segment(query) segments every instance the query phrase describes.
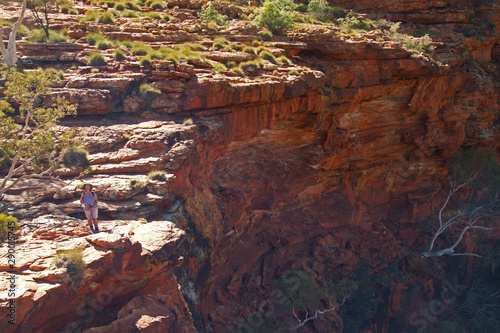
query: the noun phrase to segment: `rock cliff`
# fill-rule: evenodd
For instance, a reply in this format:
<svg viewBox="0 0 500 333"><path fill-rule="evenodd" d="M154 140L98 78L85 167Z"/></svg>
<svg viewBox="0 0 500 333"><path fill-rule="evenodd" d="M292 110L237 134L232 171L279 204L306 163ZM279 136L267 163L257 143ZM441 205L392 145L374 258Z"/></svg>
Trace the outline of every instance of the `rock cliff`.
<svg viewBox="0 0 500 333"><path fill-rule="evenodd" d="M498 150L499 71L500 61L497 8L490 0L473 5L468 1L330 1L331 5L353 8L360 19L381 18L403 22L407 35L425 31L432 35L434 54L417 53L392 39L382 30L349 33L333 25L302 24L267 43L253 25L241 18L249 10L229 4L223 8L235 21L214 31L198 15L200 2L168 1L170 20L116 18L114 24L78 21L86 9L105 10L89 3L78 7L79 15L51 14L56 27L67 28L71 43L18 43L25 63L63 68L64 74L46 103L56 94L78 104L78 117L62 121L61 128L82 127L88 162L59 168L60 180L33 180L22 182L6 195L6 211L20 218L23 224L16 247L17 309L15 328L2 321L0 327L19 332L248 332L269 331L297 324L297 318L279 302L273 301L279 279L290 272L304 271L321 284L353 279L365 264L373 276L390 276L379 284L370 301L377 307L364 314L366 331L387 332L396 323L408 326L410 313L439 293L444 279L410 249L424 250L430 231L421 223L435 213L445 200L449 160L460 146ZM85 35L98 31L108 39L141 41L156 49L195 41L204 46L201 59L157 60L139 64L140 56L128 55L124 62L112 59L112 49L102 51L108 63L100 67L87 66L87 58L97 48L87 43ZM234 44L256 41L276 57L285 56L292 61L280 64L269 61L247 66L243 77L228 69L217 72L210 62L239 64L256 58L255 54L213 48L216 37L224 37ZM102 232L94 235L78 217L78 193L84 181L93 183L99 196ZM299 328L304 332L340 332L349 322L336 309ZM408 306L410 290L418 284L427 291ZM8 270L8 247L1 245L0 268ZM14 19L18 7L1 7L2 17ZM155 93L142 93L139 85L149 83ZM9 285L2 279L0 289L5 292ZM1 296L3 310L9 298ZM89 165L92 170L79 176ZM156 176L147 173L162 169Z"/></svg>

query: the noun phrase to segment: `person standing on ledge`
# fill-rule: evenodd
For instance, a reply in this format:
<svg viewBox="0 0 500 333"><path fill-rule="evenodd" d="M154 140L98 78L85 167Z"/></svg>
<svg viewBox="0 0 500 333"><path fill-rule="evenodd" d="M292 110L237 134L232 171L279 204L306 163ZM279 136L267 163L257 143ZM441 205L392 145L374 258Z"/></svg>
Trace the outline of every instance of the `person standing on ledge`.
<svg viewBox="0 0 500 333"><path fill-rule="evenodd" d="M98 211L98 199L96 194L92 190L92 185L87 183L84 186L85 191L81 194L81 204L84 204L84 211L86 216L88 220L89 226L91 230L94 230L93 226L95 226L95 231L99 232L98 221L97 223Z"/></svg>

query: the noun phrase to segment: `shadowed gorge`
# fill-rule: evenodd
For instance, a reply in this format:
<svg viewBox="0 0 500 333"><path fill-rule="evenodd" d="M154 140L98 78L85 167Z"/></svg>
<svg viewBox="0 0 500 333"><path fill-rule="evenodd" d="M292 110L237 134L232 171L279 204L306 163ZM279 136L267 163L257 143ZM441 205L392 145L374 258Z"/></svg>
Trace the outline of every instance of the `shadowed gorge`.
<svg viewBox="0 0 500 333"><path fill-rule="evenodd" d="M389 332L488 332L500 318L498 310L484 312L481 303L497 308L499 231L468 233L458 248L484 257L463 256L423 257L435 232L438 213L447 199L450 178L449 165L459 149L499 152L500 2L455 0L425 1L333 1L324 24L297 7L293 27L268 37L250 21L261 2L211 1L217 13L227 17L224 25L198 16L208 8L202 0L160 2L89 2L71 4L67 14L57 5L49 14L52 29L66 32L67 42L33 42L19 35L17 46L24 72L39 67L62 71L52 91L38 102L48 106L56 95L78 105L77 116L63 119L57 129L81 128L85 158L79 156L56 169L57 179L35 178L21 181L4 195L3 212L17 217L21 226L15 246L15 266L9 266L7 241L0 244L0 313L8 313L9 270L16 274L15 325L0 321L2 332ZM78 210L83 183L92 183L99 197L99 233L93 233ZM1 19L14 23L20 10L20 3L0 4ZM457 229L451 229L436 241L441 248L454 242ZM31 30L37 28L32 14L27 13L23 23ZM6 77L0 77L0 93L5 99ZM99 51L104 63L94 64L89 61ZM105 13L113 14L111 24L98 18ZM457 205L471 193L465 192L452 202ZM131 14L115 7L122 3ZM484 314L482 324L474 320Z"/></svg>

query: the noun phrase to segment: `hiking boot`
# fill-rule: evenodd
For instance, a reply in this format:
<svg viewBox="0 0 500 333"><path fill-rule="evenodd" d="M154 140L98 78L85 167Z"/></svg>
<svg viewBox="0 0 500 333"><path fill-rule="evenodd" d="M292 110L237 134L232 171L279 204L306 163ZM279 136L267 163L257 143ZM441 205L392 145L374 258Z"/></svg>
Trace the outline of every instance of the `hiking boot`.
<svg viewBox="0 0 500 333"><path fill-rule="evenodd" d="M100 231L98 227L97 228L96 226L95 231L99 233Z"/></svg>

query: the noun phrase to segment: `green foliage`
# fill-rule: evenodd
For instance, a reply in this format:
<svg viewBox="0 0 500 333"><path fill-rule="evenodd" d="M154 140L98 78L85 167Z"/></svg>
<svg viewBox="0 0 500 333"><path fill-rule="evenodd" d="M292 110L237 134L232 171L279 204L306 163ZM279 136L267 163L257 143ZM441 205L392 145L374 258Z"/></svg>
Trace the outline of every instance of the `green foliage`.
<svg viewBox="0 0 500 333"><path fill-rule="evenodd" d="M4 214L5 213L0 213L0 242L4 242L5 240L9 238L9 233L10 231L11 235L15 233L20 227L18 223L18 219L12 216Z"/></svg>
<svg viewBox="0 0 500 333"><path fill-rule="evenodd" d="M212 67L218 72L221 73L227 70L226 66L224 64L214 61L212 62L211 63Z"/></svg>
<svg viewBox="0 0 500 333"><path fill-rule="evenodd" d="M150 6L152 9L159 10L163 9L167 7L165 3L162 1L156 1L152 3L151 4Z"/></svg>
<svg viewBox="0 0 500 333"><path fill-rule="evenodd" d="M251 54L256 54L255 51L254 47L250 46L245 46L242 50L243 52Z"/></svg>
<svg viewBox="0 0 500 333"><path fill-rule="evenodd" d="M161 94L161 91L150 84L148 83L144 83L140 85L139 92L142 97L147 99L151 99Z"/></svg>
<svg viewBox="0 0 500 333"><path fill-rule="evenodd" d="M116 61L122 61L126 59L126 54L123 50L119 49L116 49L113 54L114 57Z"/></svg>
<svg viewBox="0 0 500 333"><path fill-rule="evenodd" d="M126 9L124 8L126 8L124 4L120 2L119 2L114 5L114 9L119 10L117 11L122 11Z"/></svg>
<svg viewBox="0 0 500 333"><path fill-rule="evenodd" d="M276 57L276 62L281 65L290 65L292 62L285 56L283 55L281 56L277 58Z"/></svg>
<svg viewBox="0 0 500 333"><path fill-rule="evenodd" d="M103 55L98 51L96 51L89 55L87 62L88 65L91 66L104 66L106 65L106 61Z"/></svg>
<svg viewBox="0 0 500 333"><path fill-rule="evenodd" d="M30 33L30 29L25 26L26 25L21 24L17 32L18 33L22 36L26 36ZM0 19L0 25L5 26L12 28L14 25L15 24L11 22L6 20Z"/></svg>
<svg viewBox="0 0 500 333"><path fill-rule="evenodd" d="M114 42L110 40L106 39L101 39L96 42L96 45L97 49L102 50L106 50L115 44L114 43Z"/></svg>
<svg viewBox="0 0 500 333"><path fill-rule="evenodd" d="M228 44L229 46L229 42L226 38L222 37L217 37L219 38L215 38L212 46L214 50L220 50L224 49Z"/></svg>
<svg viewBox="0 0 500 333"><path fill-rule="evenodd" d="M328 2L325 0L310 0L308 5L307 7L307 11L310 15L316 19L321 21L325 21L326 20L329 6Z"/></svg>
<svg viewBox="0 0 500 333"><path fill-rule="evenodd" d="M278 64L277 63L276 59L273 54L268 51L264 50L260 52L259 55L261 58L269 61L274 64Z"/></svg>
<svg viewBox="0 0 500 333"><path fill-rule="evenodd" d="M130 51L132 55L140 56L144 56L148 54L152 49L147 44L140 42L134 42Z"/></svg>
<svg viewBox="0 0 500 333"><path fill-rule="evenodd" d="M347 12L344 8L338 7L329 7L328 10L330 13L334 15L337 19L339 18L343 18L347 16Z"/></svg>
<svg viewBox="0 0 500 333"><path fill-rule="evenodd" d="M54 260L57 267L63 267L67 269L68 276L71 281L71 285L74 287L78 287L83 279L85 274L85 264L83 260L83 248L74 248L76 249L58 251Z"/></svg>
<svg viewBox="0 0 500 333"><path fill-rule="evenodd" d="M273 36L272 32L266 29L264 30L259 34L266 40L269 41L271 41Z"/></svg>
<svg viewBox="0 0 500 333"><path fill-rule="evenodd" d="M133 2L131 1L126 1L124 4L126 8L130 10L139 11L141 10L140 6L139 6Z"/></svg>
<svg viewBox="0 0 500 333"><path fill-rule="evenodd" d="M60 7L60 11L61 13L68 14L70 10L70 9L74 8L72 6L68 4L65 4Z"/></svg>
<svg viewBox="0 0 500 333"><path fill-rule="evenodd" d="M90 21L94 21L98 19L99 15L99 14L97 11L93 10L87 10L85 14L79 21L83 23L84 22Z"/></svg>
<svg viewBox="0 0 500 333"><path fill-rule="evenodd" d="M153 170L148 173L148 177L150 180L165 181L167 180L167 173L163 170Z"/></svg>
<svg viewBox="0 0 500 333"><path fill-rule="evenodd" d="M344 280L335 283L332 281L318 283L311 274L302 270L298 270L290 272L276 280L273 289L280 298L277 306L287 309L295 318L300 317L305 318L307 313L312 314L317 310L326 310L343 303L344 299L356 288L355 284L350 283Z"/></svg>
<svg viewBox="0 0 500 333"><path fill-rule="evenodd" d="M113 16L111 12L107 11L108 12L105 12L100 15L99 16L97 20L98 23L109 24L113 23L114 21L114 20Z"/></svg>
<svg viewBox="0 0 500 333"><path fill-rule="evenodd" d="M89 33L86 37L86 41L91 45L95 45L98 41L106 39L104 38L106 37L99 33Z"/></svg>
<svg viewBox="0 0 500 333"><path fill-rule="evenodd" d="M265 28L269 29L274 34L281 34L284 30L293 27L293 22L292 15L295 9L295 5L292 0L266 0L261 8L256 9L256 15L253 23L260 29Z"/></svg>
<svg viewBox="0 0 500 333"><path fill-rule="evenodd" d="M241 68L237 67L234 67L230 70L232 71L239 75L241 77L245 77L245 73L244 72Z"/></svg>
<svg viewBox="0 0 500 333"><path fill-rule="evenodd" d="M371 24L369 23L365 20L361 20L349 14L344 18L339 18L337 21L339 25L342 29L348 33L351 33L354 29L361 30L370 31L372 28Z"/></svg>
<svg viewBox="0 0 500 333"><path fill-rule="evenodd" d="M132 41L128 40L123 40L125 41L121 41L120 44L121 45L129 49L130 49L134 46L133 45Z"/></svg>
<svg viewBox="0 0 500 333"><path fill-rule="evenodd" d="M148 17L154 19L161 20L162 18L161 14L160 14L156 12L147 12L142 14L143 17Z"/></svg>
<svg viewBox="0 0 500 333"><path fill-rule="evenodd" d="M31 42L66 42L67 38L63 33L52 30L49 30L49 35L47 38L45 31L42 29L35 29L31 31L31 32L28 36L28 40Z"/></svg>
<svg viewBox="0 0 500 333"><path fill-rule="evenodd" d="M389 32L386 33L389 38L393 41L400 43L404 47L413 53L420 54L424 53L432 55L434 51L434 47L431 39L427 34L422 37L418 38L414 37L398 32L401 22L393 23L389 23L390 27Z"/></svg>
<svg viewBox="0 0 500 333"><path fill-rule="evenodd" d="M121 13L121 17L129 18L134 17L138 17L140 16L136 13L132 11L126 10L125 10Z"/></svg>
<svg viewBox="0 0 500 333"><path fill-rule="evenodd" d="M63 157L62 161L65 165L80 166L86 167L90 164L89 163L87 156L88 156L88 152L85 148L77 146L75 146L68 150L64 156Z"/></svg>
<svg viewBox="0 0 500 333"><path fill-rule="evenodd" d="M201 11L198 15L201 18L205 20L215 22L219 24L220 25L226 25L229 18L225 15L219 14L213 5L211 3L209 4L204 4Z"/></svg>
<svg viewBox="0 0 500 333"><path fill-rule="evenodd" d="M62 132L56 130L56 126L61 118L71 115L76 115L76 106L70 104L63 98L59 97L46 100L43 106L39 102L43 96L49 96L51 88L59 79L58 75L51 71L44 71L40 70L20 72L14 68L6 69L5 98L0 100L0 150L5 154L3 158L8 158L11 168L0 184L0 196L14 183L7 186L7 181L13 177L18 177L17 181L29 175L20 175L25 169L32 168L30 175L49 175L59 164L63 156L71 147L77 132L73 130ZM17 110L17 123L12 116Z"/></svg>

